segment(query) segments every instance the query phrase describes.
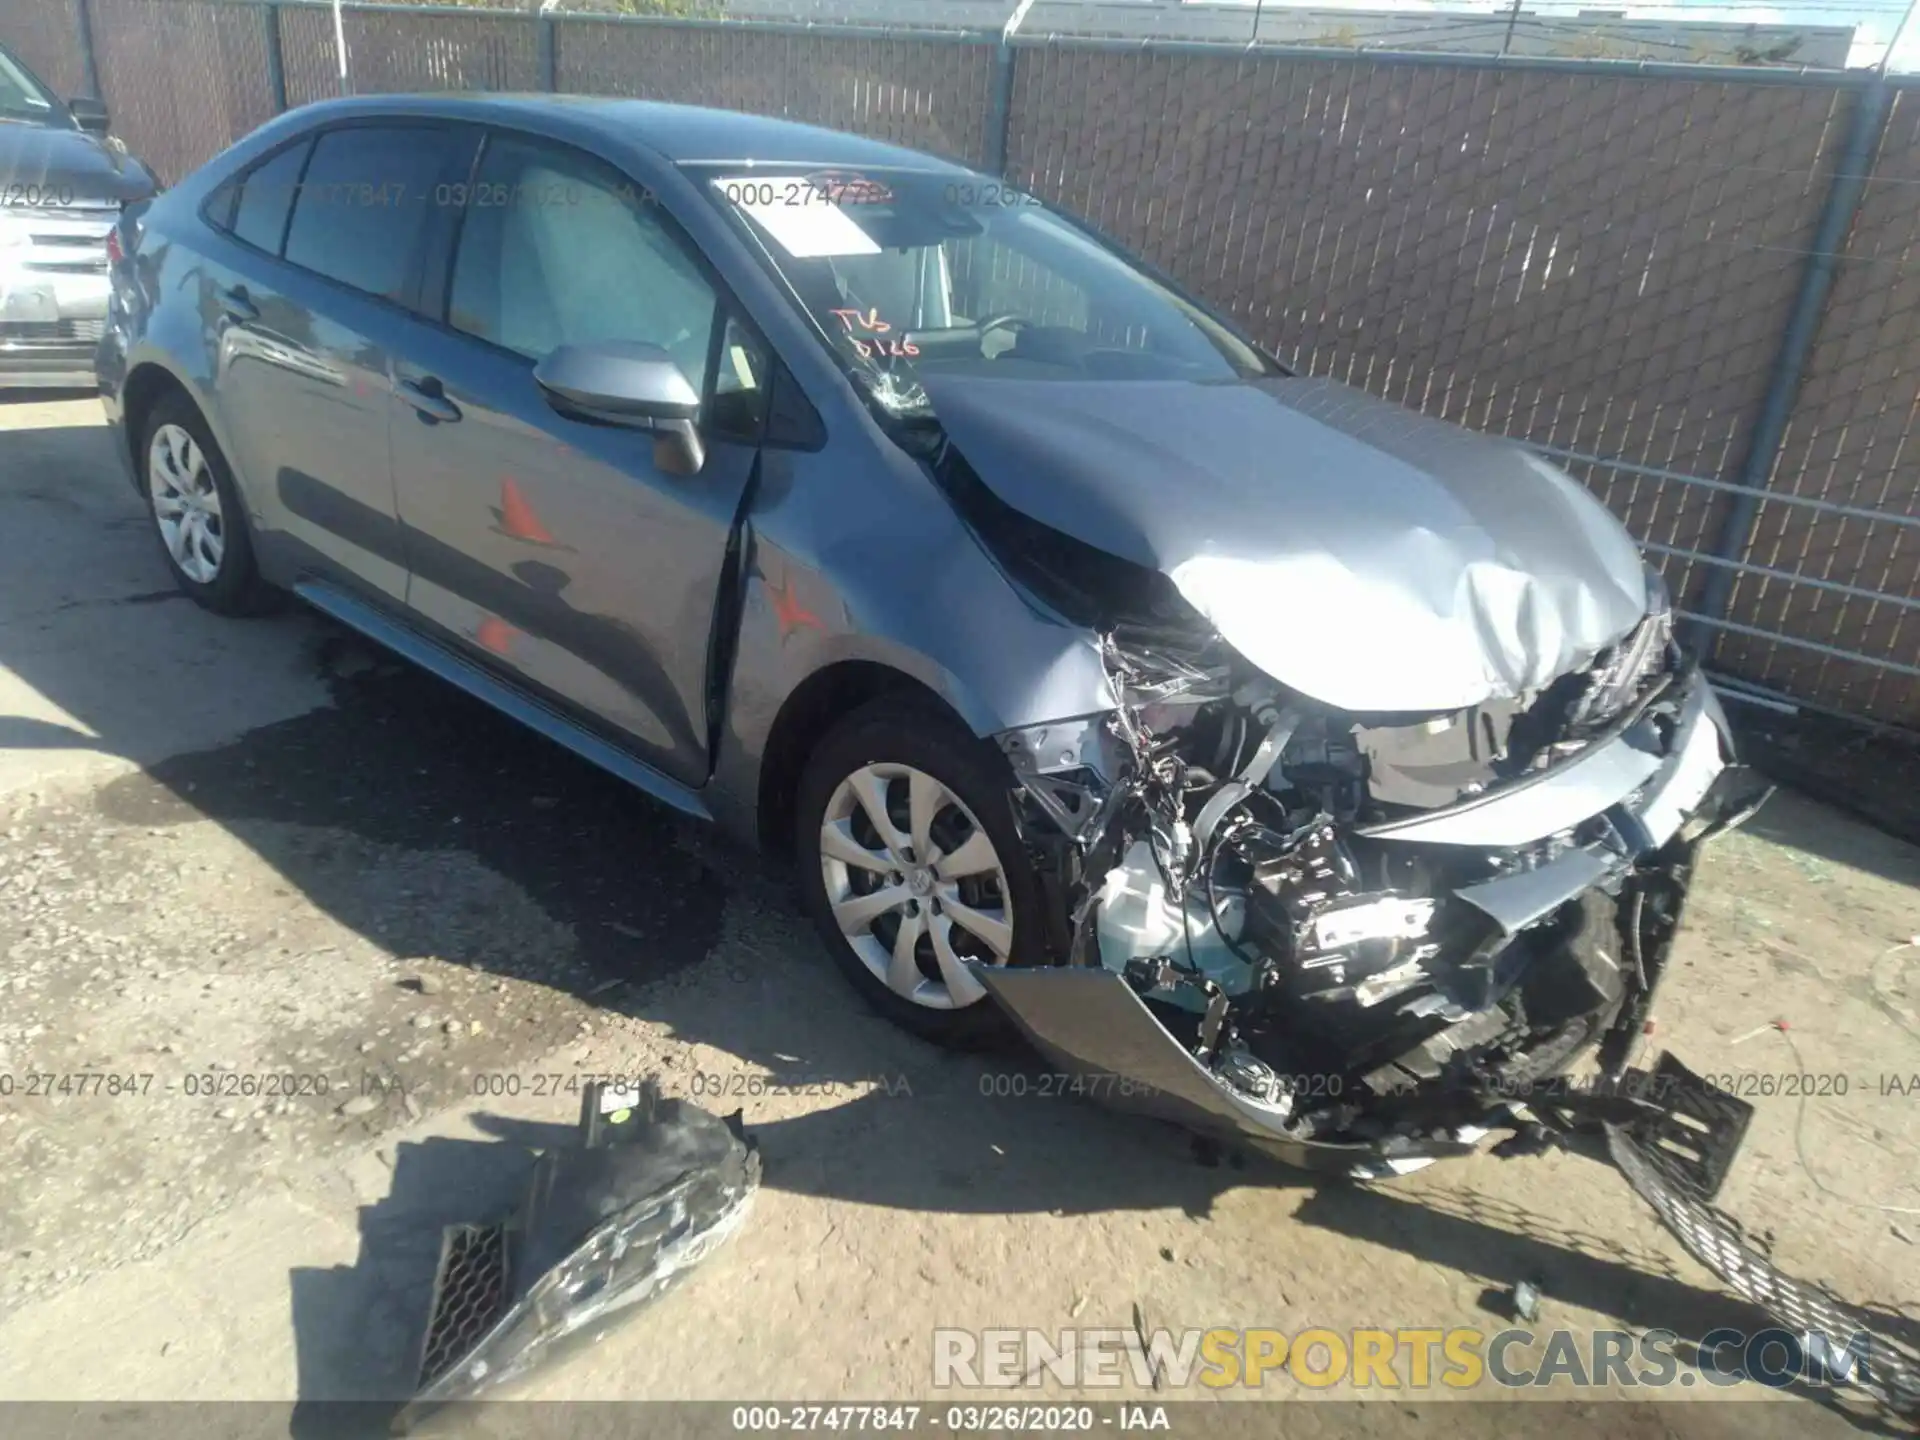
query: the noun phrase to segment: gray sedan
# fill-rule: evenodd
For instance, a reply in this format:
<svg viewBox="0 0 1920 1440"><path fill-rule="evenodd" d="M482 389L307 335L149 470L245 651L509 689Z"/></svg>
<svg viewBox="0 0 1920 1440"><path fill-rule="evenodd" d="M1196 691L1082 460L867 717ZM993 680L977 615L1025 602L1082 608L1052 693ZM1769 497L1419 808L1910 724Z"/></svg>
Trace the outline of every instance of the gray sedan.
<svg viewBox="0 0 1920 1440"><path fill-rule="evenodd" d="M1679 915L1693 846L1734 808L1732 751L1714 698L1672 639L1667 595L1616 520L1579 485L1528 453L1288 370L1224 320L1079 223L991 176L873 141L768 119L628 101L422 97L343 100L283 115L121 223L100 386L178 585L215 612L250 615L291 593L675 807L795 855L810 909L843 971L883 1014L935 1040L978 1040L1007 1017L1102 1094L1309 1155L1420 1157L1464 1144L1470 1104L1436 1129L1434 1099L1535 1082L1594 1049L1616 1069L1645 1017Z"/></svg>

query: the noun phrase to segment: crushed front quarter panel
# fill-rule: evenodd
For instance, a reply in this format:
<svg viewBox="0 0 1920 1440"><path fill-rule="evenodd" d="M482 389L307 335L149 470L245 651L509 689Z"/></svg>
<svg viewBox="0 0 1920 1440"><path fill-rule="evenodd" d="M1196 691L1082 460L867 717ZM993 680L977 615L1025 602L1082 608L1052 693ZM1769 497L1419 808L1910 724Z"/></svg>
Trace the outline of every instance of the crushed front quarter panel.
<svg viewBox="0 0 1920 1440"><path fill-rule="evenodd" d="M1638 549L1616 519L1578 483L1517 445L1468 432L1330 381L1289 378L1236 382L1012 380L929 373L925 385L947 434L989 489L1024 514L1110 554L1165 574L1241 655L1279 682L1325 704L1352 711L1442 711L1536 691L1624 636L1648 609L1647 581Z"/></svg>

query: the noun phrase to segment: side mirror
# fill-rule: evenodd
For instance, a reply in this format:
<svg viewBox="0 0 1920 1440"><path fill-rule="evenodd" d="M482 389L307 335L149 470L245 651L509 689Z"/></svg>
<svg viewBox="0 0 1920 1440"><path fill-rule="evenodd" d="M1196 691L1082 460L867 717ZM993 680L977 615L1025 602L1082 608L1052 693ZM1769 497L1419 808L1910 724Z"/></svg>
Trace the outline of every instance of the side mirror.
<svg viewBox="0 0 1920 1440"><path fill-rule="evenodd" d="M80 128L91 133L104 135L110 130L110 119L107 107L100 99L82 96L67 101L67 108Z"/></svg>
<svg viewBox="0 0 1920 1440"><path fill-rule="evenodd" d="M634 342L612 341L559 347L538 364L532 374L558 412L601 423L651 431L655 437L655 462L668 474L695 475L704 465L704 447L695 424L700 410L700 395L665 350L657 346Z"/></svg>

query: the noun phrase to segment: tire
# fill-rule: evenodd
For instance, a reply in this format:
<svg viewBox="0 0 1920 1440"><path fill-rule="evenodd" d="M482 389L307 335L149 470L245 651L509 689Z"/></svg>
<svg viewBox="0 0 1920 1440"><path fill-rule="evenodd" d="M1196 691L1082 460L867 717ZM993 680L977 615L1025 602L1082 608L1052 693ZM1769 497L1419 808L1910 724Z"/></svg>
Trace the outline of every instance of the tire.
<svg viewBox="0 0 1920 1440"><path fill-rule="evenodd" d="M969 958L1016 965L1045 963L1042 888L1018 836L1009 796L1014 779L1004 757L935 706L888 697L847 715L816 747L803 772L798 795L795 851L807 909L838 966L877 1013L922 1038L959 1049L998 1044L1013 1034L1011 1024L966 968L952 962ZM911 852L915 793L933 800L928 837L935 864L868 867L883 855L904 858ZM884 796L889 820L903 848L889 848L862 796ZM854 937L844 920L884 905L883 891L895 900ZM916 925L913 947L903 960L901 929ZM869 858L865 863L848 862L848 842ZM1011 924L1010 940L999 931L998 920ZM830 823L837 829L835 844L823 832ZM849 911L848 901L872 902Z"/></svg>
<svg viewBox="0 0 1920 1440"><path fill-rule="evenodd" d="M162 396L145 420L137 453L142 491L163 555L178 587L194 601L214 613L237 617L257 615L274 609L279 596L259 575L243 503L229 466L197 408L183 393Z"/></svg>

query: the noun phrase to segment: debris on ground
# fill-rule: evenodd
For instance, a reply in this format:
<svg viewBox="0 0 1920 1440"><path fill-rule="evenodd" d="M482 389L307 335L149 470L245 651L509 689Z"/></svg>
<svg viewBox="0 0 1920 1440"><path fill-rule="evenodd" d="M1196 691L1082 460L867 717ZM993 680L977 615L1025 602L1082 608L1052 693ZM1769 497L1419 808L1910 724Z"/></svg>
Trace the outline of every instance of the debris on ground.
<svg viewBox="0 0 1920 1440"><path fill-rule="evenodd" d="M593 1344L726 1241L741 1226L760 1179L761 1157L736 1115L722 1119L683 1100L663 1097L655 1080L629 1088L594 1081L583 1089L577 1144L545 1151L535 1160L523 1209L505 1223L455 1225L445 1230L420 1368L419 1394L398 1421L403 1431L446 1403L498 1391L525 1378L536 1367Z"/></svg>
<svg viewBox="0 0 1920 1440"><path fill-rule="evenodd" d="M1510 1300L1512 1312L1515 1318L1526 1323L1532 1323L1538 1319L1540 1309L1541 1293L1536 1284L1523 1279L1513 1287Z"/></svg>

